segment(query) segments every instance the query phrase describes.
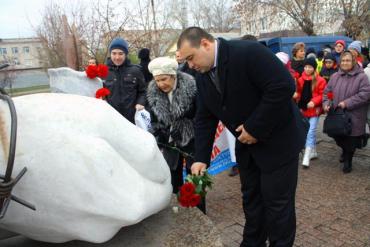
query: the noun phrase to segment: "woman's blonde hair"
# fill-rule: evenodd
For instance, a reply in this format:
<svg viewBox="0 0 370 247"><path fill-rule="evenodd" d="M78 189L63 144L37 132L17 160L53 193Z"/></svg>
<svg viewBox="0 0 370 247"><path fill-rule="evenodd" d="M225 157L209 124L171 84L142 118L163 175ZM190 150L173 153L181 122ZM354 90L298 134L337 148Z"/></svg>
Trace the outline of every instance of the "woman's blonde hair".
<svg viewBox="0 0 370 247"><path fill-rule="evenodd" d="M296 57L296 53L301 49L305 49L305 44L302 42L298 42L296 43L295 43L292 49L292 53L293 57Z"/></svg>

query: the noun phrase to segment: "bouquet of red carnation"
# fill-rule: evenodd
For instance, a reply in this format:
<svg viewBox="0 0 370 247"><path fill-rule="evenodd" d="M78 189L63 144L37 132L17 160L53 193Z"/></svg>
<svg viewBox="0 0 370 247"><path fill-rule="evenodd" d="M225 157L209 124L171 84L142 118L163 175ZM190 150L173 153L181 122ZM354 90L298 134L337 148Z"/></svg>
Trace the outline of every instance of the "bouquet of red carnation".
<svg viewBox="0 0 370 247"><path fill-rule="evenodd" d="M332 93L331 91L327 93L327 97L329 100L333 100L334 97L333 92Z"/></svg>
<svg viewBox="0 0 370 247"><path fill-rule="evenodd" d="M96 98L101 99L105 99L106 96L110 95L110 90L106 88L101 88L97 90L96 93Z"/></svg>
<svg viewBox="0 0 370 247"><path fill-rule="evenodd" d="M212 188L212 179L210 175L206 172L204 174L199 176L195 175L188 175L185 180L186 182L182 185L178 194L178 200L181 206L186 207L194 207L198 205L201 201L201 198L206 196L207 192L207 187Z"/></svg>
<svg viewBox="0 0 370 247"><path fill-rule="evenodd" d="M331 106L334 98L333 91L332 93L331 91L327 93L327 97L330 102L330 106Z"/></svg>
<svg viewBox="0 0 370 247"><path fill-rule="evenodd" d="M98 64L100 65L91 65L87 66L86 71L85 71L88 78L93 79L97 77L104 78L108 75L108 71L109 71L107 66L103 64Z"/></svg>

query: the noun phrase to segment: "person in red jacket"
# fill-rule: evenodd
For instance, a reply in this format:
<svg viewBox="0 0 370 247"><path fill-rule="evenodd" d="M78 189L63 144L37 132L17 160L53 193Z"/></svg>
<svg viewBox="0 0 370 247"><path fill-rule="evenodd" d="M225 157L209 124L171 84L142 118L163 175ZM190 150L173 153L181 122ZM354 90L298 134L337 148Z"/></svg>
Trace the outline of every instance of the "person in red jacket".
<svg viewBox="0 0 370 247"><path fill-rule="evenodd" d="M322 106L323 92L326 86L326 81L316 72L317 64L316 60L313 58L307 58L304 62L304 70L301 77L297 80L297 87L296 91L295 98L301 111L304 116L308 118L310 126L307 136L304 155L302 165L306 168L310 167L309 166L310 159L317 158L316 145L316 131L319 119L319 117L323 112Z"/></svg>

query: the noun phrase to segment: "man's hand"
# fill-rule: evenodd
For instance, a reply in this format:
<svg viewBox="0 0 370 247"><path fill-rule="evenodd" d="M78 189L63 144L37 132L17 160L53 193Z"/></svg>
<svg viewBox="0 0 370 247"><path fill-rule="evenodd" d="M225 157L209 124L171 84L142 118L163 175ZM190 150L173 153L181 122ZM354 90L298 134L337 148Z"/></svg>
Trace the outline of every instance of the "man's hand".
<svg viewBox="0 0 370 247"><path fill-rule="evenodd" d="M314 108L315 106L314 102L310 101L307 105L307 108Z"/></svg>
<svg viewBox="0 0 370 247"><path fill-rule="evenodd" d="M241 143L248 144L253 144L257 143L257 139L252 136L245 130L243 125L240 125L236 130L236 132L241 132L241 133L238 138L238 139Z"/></svg>
<svg viewBox="0 0 370 247"><path fill-rule="evenodd" d="M340 108L345 109L346 107L346 105L344 101L340 102L338 105Z"/></svg>
<svg viewBox="0 0 370 247"><path fill-rule="evenodd" d="M139 104L136 104L135 107L137 111L143 110L144 108L144 106Z"/></svg>
<svg viewBox="0 0 370 247"><path fill-rule="evenodd" d="M200 162L197 162L193 163L191 167L191 171L193 175L203 175L203 174L206 170L207 169L207 165L204 163Z"/></svg>

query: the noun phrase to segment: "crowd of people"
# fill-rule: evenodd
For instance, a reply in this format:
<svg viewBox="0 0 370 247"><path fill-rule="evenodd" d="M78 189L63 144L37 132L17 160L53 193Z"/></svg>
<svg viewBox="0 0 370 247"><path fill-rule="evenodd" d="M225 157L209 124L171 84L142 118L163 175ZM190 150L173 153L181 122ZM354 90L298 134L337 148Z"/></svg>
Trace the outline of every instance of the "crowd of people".
<svg viewBox="0 0 370 247"><path fill-rule="evenodd" d="M366 132L366 121L370 127L370 110L367 110L369 105L369 82L370 78L369 49L361 47L361 41L354 41L348 45L347 50L345 40L336 40L333 51L329 46L325 47L316 53L312 48L306 48L305 44L300 42L294 45L292 51L292 57L291 61L288 54L281 52L276 54L290 72L296 82L296 91L293 96L302 113L310 121L310 127L307 136L304 155L302 161L302 165L307 168L311 159L317 158L316 143L316 135L318 122L320 115L327 112L332 108L340 108L346 110L351 117L352 131L349 136L333 136L337 144L343 151L339 160L343 165L342 169L344 173L349 173L352 169L352 158L356 149L365 147L369 136ZM334 99L328 99L327 94L332 93Z"/></svg>
<svg viewBox="0 0 370 247"><path fill-rule="evenodd" d="M105 100L133 124L135 112L145 108L150 114L152 122L150 132L154 135L171 171L171 180L173 187L173 193L177 193L183 182L183 170L186 169L188 173L201 174L209 167L211 151L217 125L220 120L237 138L235 150L238 165L236 173L233 168L233 175L240 173L244 213L248 220L244 230L242 246L262 246L266 239L275 246L292 246L295 234L295 194L299 154L303 148L302 167L309 168L310 160L318 157L316 135L320 116L335 108L344 109L351 116L352 128L350 135L333 137L336 143L343 150L339 161L343 163L342 172L349 173L352 169L352 158L356 150L364 147L367 143L366 122L370 127L370 70L368 49L362 48L360 41L354 41L348 45L342 40L337 40L333 46L328 45L317 51L301 42L294 44L290 55L283 52L275 54L252 38L229 41L220 38L216 39L205 31L197 27L187 28L180 36L177 45L176 59L161 57L150 60L150 51L145 48L139 51L140 66L131 64L128 58L129 48L128 44L123 38L114 38L109 47L110 56L106 63L109 68L109 74L103 85L112 92ZM205 199L199 207L205 214ZM308 120L309 127L304 124L303 117Z"/></svg>

